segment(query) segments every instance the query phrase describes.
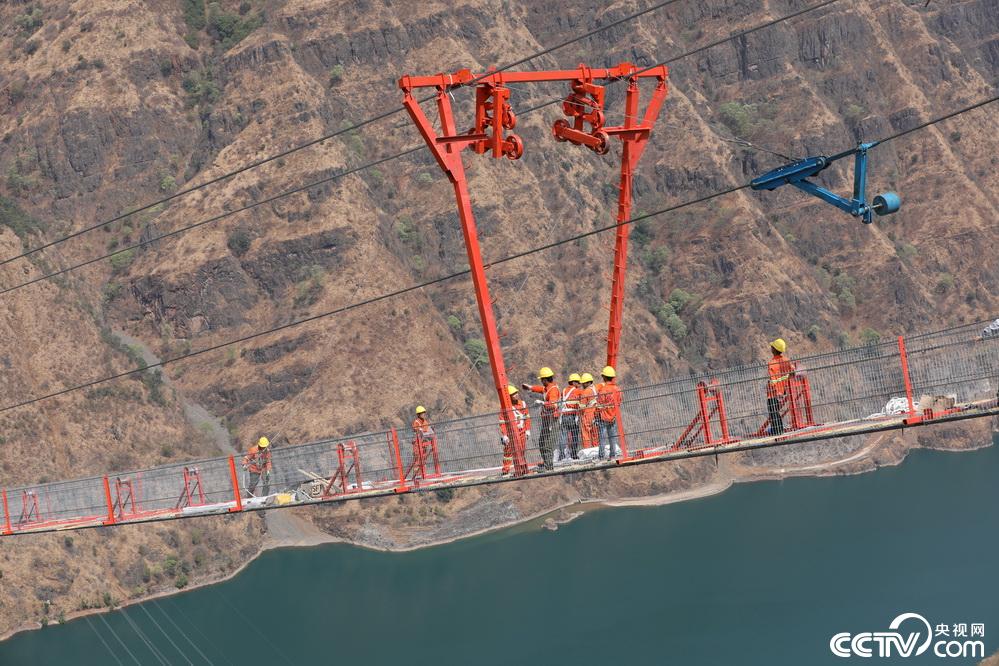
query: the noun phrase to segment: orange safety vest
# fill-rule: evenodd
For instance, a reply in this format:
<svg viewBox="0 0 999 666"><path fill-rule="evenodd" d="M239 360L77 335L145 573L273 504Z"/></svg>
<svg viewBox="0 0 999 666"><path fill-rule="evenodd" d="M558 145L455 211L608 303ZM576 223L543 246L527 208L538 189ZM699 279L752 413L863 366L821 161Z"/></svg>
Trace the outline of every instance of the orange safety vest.
<svg viewBox="0 0 999 666"><path fill-rule="evenodd" d="M434 430L428 419L421 417L417 417L412 424L412 428L415 434L418 439L431 439L434 435Z"/></svg>
<svg viewBox="0 0 999 666"><path fill-rule="evenodd" d="M256 474L271 470L271 453L269 448L261 450L255 443L249 450L243 460L243 464L251 473Z"/></svg>
<svg viewBox="0 0 999 666"><path fill-rule="evenodd" d="M569 385L562 392L562 414L572 416L578 413L580 408L580 398L582 395L582 389Z"/></svg>
<svg viewBox="0 0 999 666"><path fill-rule="evenodd" d="M621 392L619 387L615 383L608 382L597 385L597 407L600 418L606 422L615 421L619 415L619 406L621 402Z"/></svg>
<svg viewBox="0 0 999 666"><path fill-rule="evenodd" d="M598 392L595 386L591 385L590 387L586 387L579 389L579 402L581 411L585 414L593 414L597 404Z"/></svg>
<svg viewBox="0 0 999 666"><path fill-rule="evenodd" d="M790 376L794 371L794 365L782 355L778 355L772 357L768 363L769 382L767 388L767 397L771 398L786 395L789 389L789 380Z"/></svg>
<svg viewBox="0 0 999 666"><path fill-rule="evenodd" d="M520 432L524 432L530 429L531 425L530 417L528 407L525 401L521 399L519 402L512 402L514 417L517 428ZM507 436L506 423L501 414L499 423L502 435Z"/></svg>
<svg viewBox="0 0 999 666"><path fill-rule="evenodd" d="M542 406L542 416L557 418L559 415L559 405L561 394L559 388L555 382L551 382L546 388L542 385L531 385L531 392L544 395L544 402Z"/></svg>

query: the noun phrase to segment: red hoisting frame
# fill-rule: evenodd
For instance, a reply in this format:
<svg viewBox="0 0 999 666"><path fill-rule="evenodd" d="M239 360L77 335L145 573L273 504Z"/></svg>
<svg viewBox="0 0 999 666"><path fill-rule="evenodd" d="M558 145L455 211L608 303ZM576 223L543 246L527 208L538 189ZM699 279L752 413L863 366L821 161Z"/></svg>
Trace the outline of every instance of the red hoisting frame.
<svg viewBox="0 0 999 666"><path fill-rule="evenodd" d="M200 470L196 467L183 467L183 475L184 487L175 508L180 509L190 506L198 506L206 504L206 498L204 493L200 475ZM195 493L197 496L197 501L195 498Z"/></svg>
<svg viewBox="0 0 999 666"><path fill-rule="evenodd" d="M41 518L37 493L34 491L26 490L22 492L22 508L20 516L17 522L18 528L33 522L40 522Z"/></svg>
<svg viewBox="0 0 999 666"><path fill-rule="evenodd" d="M323 497L329 497L363 490L362 481L359 449L354 441L338 444L337 451L338 469L329 479L323 493ZM351 487L351 473L354 479L353 487ZM339 482L339 491L336 487Z"/></svg>
<svg viewBox="0 0 999 666"><path fill-rule="evenodd" d="M516 160L522 156L524 147L520 138L508 131L516 128L517 118L509 104L509 83L570 81L571 92L561 105L570 122L560 118L551 129L556 140L585 146L599 154L608 153L610 136L616 136L623 142L610 313L607 341L607 365L616 366L620 346L629 225L624 224L630 217L633 174L667 95L667 68L661 65L642 71L629 62L611 68L591 68L581 64L577 69L530 72L491 72L475 77L467 68L451 74L400 78L399 85L404 94L403 104L438 164L453 185L485 342L506 431L512 434L515 475L528 473L523 432L518 429L507 389L508 381L479 243L461 151L467 147L475 153ZM595 80L628 80L623 126L604 127L604 87ZM463 133L457 132L449 95L452 90L467 85L476 85L475 126ZM436 90L436 103L441 129L437 131L413 95L413 89L432 88ZM639 78L654 78L657 83L643 117L639 120Z"/></svg>

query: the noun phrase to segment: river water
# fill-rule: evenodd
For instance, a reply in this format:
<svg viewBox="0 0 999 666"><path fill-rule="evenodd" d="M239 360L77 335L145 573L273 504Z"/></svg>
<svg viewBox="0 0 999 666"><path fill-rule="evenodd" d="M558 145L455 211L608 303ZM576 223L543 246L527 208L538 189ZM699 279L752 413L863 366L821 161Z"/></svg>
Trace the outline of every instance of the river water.
<svg viewBox="0 0 999 666"><path fill-rule="evenodd" d="M845 663L830 653L829 638L837 632L886 631L891 620L903 612L918 612L933 624L984 623L986 655L999 650L999 446L968 453L913 451L903 465L853 477L809 478L739 485L718 496L668 506L595 510L553 532L524 526L433 548L397 555L342 545L268 551L232 581L161 600L20 635L0 644L0 665L45 664L104 666L111 664L429 664L792 664ZM929 654L899 663L942 661Z"/></svg>

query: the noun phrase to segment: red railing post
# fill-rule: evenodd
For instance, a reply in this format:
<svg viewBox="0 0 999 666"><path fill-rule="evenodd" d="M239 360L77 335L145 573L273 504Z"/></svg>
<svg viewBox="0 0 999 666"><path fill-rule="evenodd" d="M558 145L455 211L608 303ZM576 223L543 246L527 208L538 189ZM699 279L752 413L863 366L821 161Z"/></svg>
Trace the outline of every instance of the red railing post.
<svg viewBox="0 0 999 666"><path fill-rule="evenodd" d="M915 404L913 397L913 392L910 375L906 347L904 341L904 336L898 335L898 345L901 363L901 366L907 401L908 411L910 419L916 416Z"/></svg>
<svg viewBox="0 0 999 666"><path fill-rule="evenodd" d="M723 443L727 444L731 441L724 404L724 399L719 387L717 379L712 380L712 388L719 418Z"/></svg>
<svg viewBox="0 0 999 666"><path fill-rule="evenodd" d="M234 456L230 455L229 458L229 468L232 488L234 493L235 507L230 508L229 512L238 512L243 510L241 495L241 491L239 485L238 476L234 459Z"/></svg>
<svg viewBox="0 0 999 666"><path fill-rule="evenodd" d="M109 480L106 474L103 478L103 484L108 512L108 517L104 524L107 525L112 525L116 522L114 509L114 505L112 501Z"/></svg>
<svg viewBox="0 0 999 666"><path fill-rule="evenodd" d="M403 492L407 490L405 471L403 467L399 442L396 430L392 428L387 435L391 452L394 456L398 474L399 484L395 492Z"/></svg>
<svg viewBox="0 0 999 666"><path fill-rule="evenodd" d="M5 522L4 523L4 534L8 535L12 534L10 515L9 511L7 494L6 490L0 491L0 496L2 496L2 502Z"/></svg>
<svg viewBox="0 0 999 666"><path fill-rule="evenodd" d="M710 447L713 442L708 405L706 385L702 382L698 382L697 387L697 393L700 413L704 434L705 444Z"/></svg>

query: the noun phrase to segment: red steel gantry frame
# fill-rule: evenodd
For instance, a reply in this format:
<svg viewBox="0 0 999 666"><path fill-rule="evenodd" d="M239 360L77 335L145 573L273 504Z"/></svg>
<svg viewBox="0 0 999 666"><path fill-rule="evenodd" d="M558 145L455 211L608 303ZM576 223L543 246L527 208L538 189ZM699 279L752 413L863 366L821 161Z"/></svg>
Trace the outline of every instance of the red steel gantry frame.
<svg viewBox="0 0 999 666"><path fill-rule="evenodd" d="M461 152L467 148L478 154L490 153L493 158L519 159L524 152L523 142L514 134L506 132L516 127L517 119L509 104L509 83L568 81L572 90L562 103L562 110L568 118L555 121L552 131L556 141L582 145L601 155L610 151L610 137L617 136L623 143L618 201L617 223L607 348L607 365L617 366L621 338L627 255L632 198L633 175L666 97L668 69L663 65L641 70L629 62L610 68L591 68L581 64L577 69L530 72L490 72L476 77L467 68L454 73L419 77L403 76L398 83L404 94L403 104L438 164L453 185L488 355L506 431L513 434L515 474L527 474L524 436L515 425L515 418L507 389L508 381L483 263ZM604 88L598 81L628 80L623 126L604 127ZM475 126L464 133L457 132L449 94L453 89L468 85L476 85ZM413 89L434 88L441 130L437 131L413 95ZM643 117L639 119L639 78L654 78L657 83Z"/></svg>

